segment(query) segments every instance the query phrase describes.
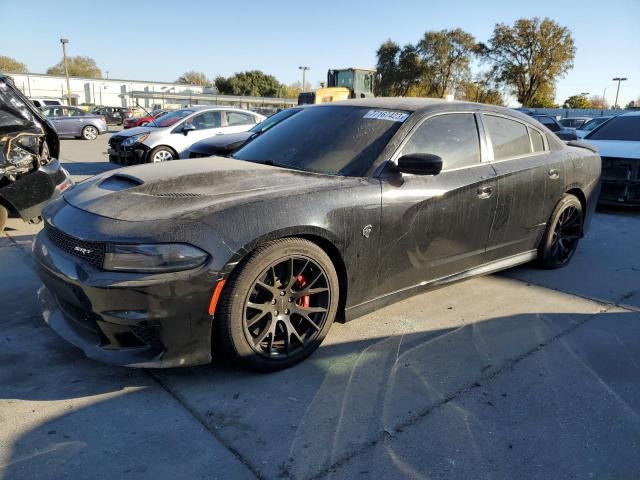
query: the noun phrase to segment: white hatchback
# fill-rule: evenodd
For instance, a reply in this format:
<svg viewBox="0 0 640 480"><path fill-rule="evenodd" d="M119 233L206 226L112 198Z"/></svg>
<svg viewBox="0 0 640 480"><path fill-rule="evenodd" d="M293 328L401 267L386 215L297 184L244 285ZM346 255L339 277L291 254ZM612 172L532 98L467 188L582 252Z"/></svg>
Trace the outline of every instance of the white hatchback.
<svg viewBox="0 0 640 480"><path fill-rule="evenodd" d="M171 111L145 126L125 130L112 135L109 141L109 158L111 162L129 165L141 163L154 163L188 157L188 150L195 143L217 135L247 131L267 117L250 111L226 106L194 106Z"/></svg>

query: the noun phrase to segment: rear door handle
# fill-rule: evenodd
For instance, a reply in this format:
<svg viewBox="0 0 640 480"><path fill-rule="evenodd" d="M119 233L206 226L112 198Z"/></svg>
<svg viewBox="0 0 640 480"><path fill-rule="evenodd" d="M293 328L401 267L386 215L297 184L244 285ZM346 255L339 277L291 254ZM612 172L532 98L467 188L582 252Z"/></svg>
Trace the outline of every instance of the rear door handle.
<svg viewBox="0 0 640 480"><path fill-rule="evenodd" d="M559 174L558 170L554 169L550 169L548 172L548 176L552 179L557 179L559 178Z"/></svg>
<svg viewBox="0 0 640 480"><path fill-rule="evenodd" d="M493 192L493 187L489 186L482 186L484 187L479 187L477 190L477 194L479 198L484 199L491 197L491 196Z"/></svg>

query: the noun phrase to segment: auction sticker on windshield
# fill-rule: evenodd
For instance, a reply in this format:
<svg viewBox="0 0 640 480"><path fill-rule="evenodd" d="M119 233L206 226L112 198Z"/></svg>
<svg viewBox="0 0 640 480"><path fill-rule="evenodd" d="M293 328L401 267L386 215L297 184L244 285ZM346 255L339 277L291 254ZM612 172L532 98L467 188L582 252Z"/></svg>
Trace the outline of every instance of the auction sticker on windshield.
<svg viewBox="0 0 640 480"><path fill-rule="evenodd" d="M409 114L405 112L392 111L380 110L369 110L364 116L363 118L384 120L396 122L404 122L408 118Z"/></svg>

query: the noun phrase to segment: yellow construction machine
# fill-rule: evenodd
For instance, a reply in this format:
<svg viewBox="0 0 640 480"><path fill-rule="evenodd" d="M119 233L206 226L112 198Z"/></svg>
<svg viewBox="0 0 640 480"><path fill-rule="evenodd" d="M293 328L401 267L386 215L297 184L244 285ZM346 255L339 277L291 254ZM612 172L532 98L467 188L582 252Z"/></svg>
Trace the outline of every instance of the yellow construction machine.
<svg viewBox="0 0 640 480"><path fill-rule="evenodd" d="M329 69L327 76L327 85L312 92L303 92L299 94L298 101L298 105L309 104L318 104L353 98L361 98L374 97L373 88L376 70L364 68L347 68L343 69Z"/></svg>

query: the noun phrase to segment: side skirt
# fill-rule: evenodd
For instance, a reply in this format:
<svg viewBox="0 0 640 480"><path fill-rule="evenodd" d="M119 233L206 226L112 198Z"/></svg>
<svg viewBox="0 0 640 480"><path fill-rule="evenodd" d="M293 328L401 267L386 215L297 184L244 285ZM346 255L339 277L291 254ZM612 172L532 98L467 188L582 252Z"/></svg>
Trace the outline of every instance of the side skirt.
<svg viewBox="0 0 640 480"><path fill-rule="evenodd" d="M344 313L344 322L350 321L371 312L400 301L425 291L437 289L469 278L493 273L535 260L537 257L537 250L529 251L498 260L461 272L429 281L422 282L419 284L389 293L346 309Z"/></svg>

